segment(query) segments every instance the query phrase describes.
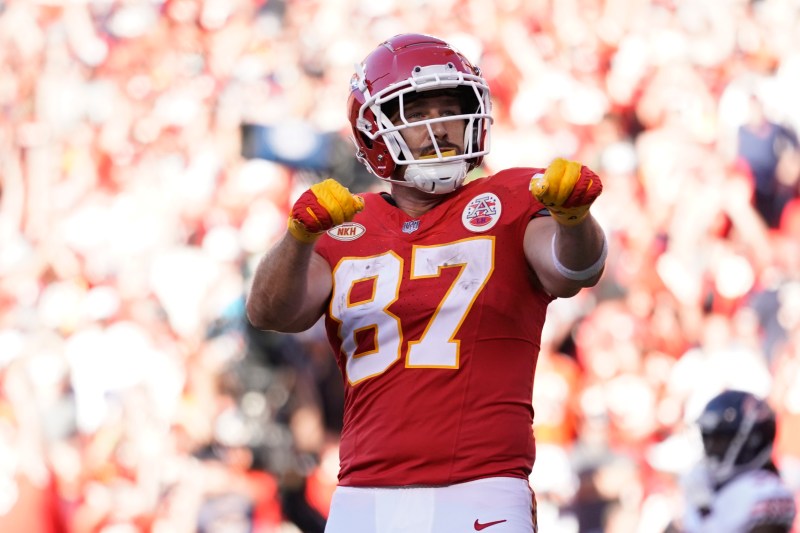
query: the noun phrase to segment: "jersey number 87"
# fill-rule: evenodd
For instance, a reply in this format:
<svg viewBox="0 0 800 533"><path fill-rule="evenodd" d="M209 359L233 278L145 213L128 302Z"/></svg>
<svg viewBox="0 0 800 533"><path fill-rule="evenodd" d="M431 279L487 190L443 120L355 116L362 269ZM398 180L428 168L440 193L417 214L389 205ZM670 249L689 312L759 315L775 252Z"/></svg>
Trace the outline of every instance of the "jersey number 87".
<svg viewBox="0 0 800 533"><path fill-rule="evenodd" d="M400 318L389 311L389 307L398 299L404 270L403 259L390 250L380 255L361 258L343 258L333 271L334 286L330 312L331 318L339 323L339 335L342 340L341 349L347 357L346 374L351 385L381 374L400 358L403 341L403 331ZM459 368L459 340L454 337L494 270L494 236L482 236L434 246L413 246L411 254L410 280L440 276L444 268L458 268L459 272L432 315L420 339L409 342L405 366L413 368ZM355 301L351 300L351 292L357 283L372 282L372 296ZM370 332L374 337L374 348L370 351L357 353L359 335Z"/></svg>

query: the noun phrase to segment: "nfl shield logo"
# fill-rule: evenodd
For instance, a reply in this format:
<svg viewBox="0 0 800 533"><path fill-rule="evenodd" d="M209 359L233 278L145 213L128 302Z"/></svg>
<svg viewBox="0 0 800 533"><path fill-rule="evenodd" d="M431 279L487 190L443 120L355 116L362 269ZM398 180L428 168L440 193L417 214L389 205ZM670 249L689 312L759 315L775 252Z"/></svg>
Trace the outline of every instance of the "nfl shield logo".
<svg viewBox="0 0 800 533"><path fill-rule="evenodd" d="M411 220L413 221L408 221L403 224L402 229L404 233L410 234L414 232L419 229L420 220Z"/></svg>

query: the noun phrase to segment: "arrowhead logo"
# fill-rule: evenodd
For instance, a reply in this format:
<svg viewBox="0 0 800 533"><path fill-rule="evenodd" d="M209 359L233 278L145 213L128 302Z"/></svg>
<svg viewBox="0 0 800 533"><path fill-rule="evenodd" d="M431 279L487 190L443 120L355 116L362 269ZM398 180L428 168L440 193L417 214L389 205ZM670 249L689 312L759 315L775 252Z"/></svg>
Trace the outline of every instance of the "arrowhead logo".
<svg viewBox="0 0 800 533"><path fill-rule="evenodd" d="M481 531L489 527L502 523L507 522L506 519L490 522L480 523L477 518L474 523L474 527L475 531Z"/></svg>

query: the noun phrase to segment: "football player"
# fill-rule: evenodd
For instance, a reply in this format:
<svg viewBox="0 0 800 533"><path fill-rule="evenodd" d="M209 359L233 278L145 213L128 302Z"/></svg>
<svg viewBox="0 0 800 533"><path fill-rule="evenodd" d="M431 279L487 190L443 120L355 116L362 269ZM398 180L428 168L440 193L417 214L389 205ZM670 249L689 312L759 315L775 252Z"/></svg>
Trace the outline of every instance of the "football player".
<svg viewBox="0 0 800 533"><path fill-rule="evenodd" d="M314 185L299 197L291 210L287 232L259 263L247 301L248 318L256 328L293 332L305 331L322 317L345 384L345 413L341 438L339 482L332 501L326 532L437 532L527 533L535 530L535 504L528 481L534 459L532 387L546 308L555 298L570 297L600 280L607 252L604 233L589 211L602 189L600 177L578 162L556 159L546 168L512 168L465 183L467 175L490 152L491 92L478 67L443 40L425 35L403 34L384 41L359 64L352 79L347 107L358 157L376 177L389 183L387 192L354 195L332 179Z"/></svg>
<svg viewBox="0 0 800 533"><path fill-rule="evenodd" d="M713 398L704 409L697 421L703 442L704 456L703 462L686 477L683 487L686 503L683 527L686 533L787 533L791 530L796 510L793 495L783 482L771 458L776 429L775 414L766 402L750 393L736 390L726 390Z"/></svg>

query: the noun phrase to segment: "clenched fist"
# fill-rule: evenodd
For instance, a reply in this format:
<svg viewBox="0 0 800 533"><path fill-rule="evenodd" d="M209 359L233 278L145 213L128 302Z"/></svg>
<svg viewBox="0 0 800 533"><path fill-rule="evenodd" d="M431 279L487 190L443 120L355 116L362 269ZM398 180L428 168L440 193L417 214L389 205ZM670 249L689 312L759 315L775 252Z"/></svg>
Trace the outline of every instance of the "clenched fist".
<svg viewBox="0 0 800 533"><path fill-rule="evenodd" d="M293 206L288 223L288 229L291 235L298 240L305 243L312 243L324 232L345 222L352 220L355 214L364 208L364 202L361 197L351 194L348 189L332 179L327 179L312 186L300 196Z"/></svg>
<svg viewBox="0 0 800 533"><path fill-rule="evenodd" d="M584 219L588 214L590 206L602 191L602 184L600 178L592 171L578 162L557 158L549 165L544 174L539 173L533 176L530 185L531 194L547 208L556 221L563 225L570 226L576 225Z"/></svg>

